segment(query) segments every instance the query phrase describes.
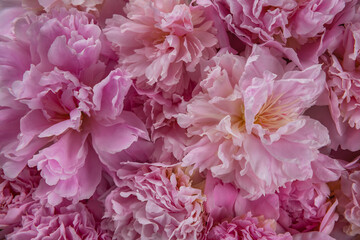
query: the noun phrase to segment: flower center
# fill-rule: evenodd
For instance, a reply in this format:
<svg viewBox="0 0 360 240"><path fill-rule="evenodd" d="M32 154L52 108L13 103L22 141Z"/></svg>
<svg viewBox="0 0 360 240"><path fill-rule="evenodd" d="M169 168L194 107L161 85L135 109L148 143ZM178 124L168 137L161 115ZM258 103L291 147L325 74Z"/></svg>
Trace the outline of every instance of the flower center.
<svg viewBox="0 0 360 240"><path fill-rule="evenodd" d="M270 131L275 131L281 127L292 121L298 117L298 112L294 111L293 106L297 101L293 101L283 104L282 105L281 100L282 94L276 97L270 96L260 110L256 115L254 119L254 123L260 125L264 128Z"/></svg>
<svg viewBox="0 0 360 240"><path fill-rule="evenodd" d="M243 102L240 106L239 113L238 115L234 116L233 116L232 120L232 124L235 128L239 129L240 132L245 132L246 130L244 108L245 110Z"/></svg>

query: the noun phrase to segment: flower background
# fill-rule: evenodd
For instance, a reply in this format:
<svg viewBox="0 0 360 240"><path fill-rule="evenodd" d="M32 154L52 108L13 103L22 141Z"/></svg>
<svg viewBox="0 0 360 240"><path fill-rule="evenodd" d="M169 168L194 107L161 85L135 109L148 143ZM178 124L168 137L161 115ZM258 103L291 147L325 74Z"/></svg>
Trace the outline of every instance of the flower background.
<svg viewBox="0 0 360 240"><path fill-rule="evenodd" d="M0 239L125 239L196 239L343 240L360 238L360 107L360 17L360 3L356 0L282 0L278 1L206 0L1 0L0 8Z"/></svg>

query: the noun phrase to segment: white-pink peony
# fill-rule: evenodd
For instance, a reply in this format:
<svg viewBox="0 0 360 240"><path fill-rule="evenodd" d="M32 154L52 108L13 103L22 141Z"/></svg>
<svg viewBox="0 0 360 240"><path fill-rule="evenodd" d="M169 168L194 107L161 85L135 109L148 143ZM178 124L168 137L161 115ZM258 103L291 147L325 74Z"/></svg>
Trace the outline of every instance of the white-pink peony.
<svg viewBox="0 0 360 240"><path fill-rule="evenodd" d="M316 160L318 156L318 149L328 144L329 140L327 129L318 122L302 114L308 108L312 106L324 88L325 76L318 64L303 70L298 70L293 63L286 64L281 58L273 56L272 50L254 45L252 52L248 58L233 55L228 53L220 54L212 59L206 69L207 74L200 84L200 92L193 97L188 103L186 113L180 114L177 119L180 126L187 129L188 136L199 140L186 149L186 155L183 160L183 165L198 168L201 172L208 168L214 177L218 177L226 182L233 182L246 197L253 199L259 198L263 194L272 193L287 182L297 180L304 180L312 176L311 162Z"/></svg>

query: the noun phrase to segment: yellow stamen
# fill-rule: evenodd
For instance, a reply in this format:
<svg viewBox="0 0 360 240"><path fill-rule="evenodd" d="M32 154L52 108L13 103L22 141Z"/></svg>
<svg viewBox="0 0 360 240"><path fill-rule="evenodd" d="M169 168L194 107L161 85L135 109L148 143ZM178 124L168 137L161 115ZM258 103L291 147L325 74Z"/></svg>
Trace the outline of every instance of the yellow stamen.
<svg viewBox="0 0 360 240"><path fill-rule="evenodd" d="M298 117L298 112L294 111L293 107L297 100L292 101L285 104L281 104L280 98L284 95L280 95L276 97L270 96L260 110L256 115L254 119L254 123L262 126L262 127L271 131L275 131L281 127L292 121Z"/></svg>

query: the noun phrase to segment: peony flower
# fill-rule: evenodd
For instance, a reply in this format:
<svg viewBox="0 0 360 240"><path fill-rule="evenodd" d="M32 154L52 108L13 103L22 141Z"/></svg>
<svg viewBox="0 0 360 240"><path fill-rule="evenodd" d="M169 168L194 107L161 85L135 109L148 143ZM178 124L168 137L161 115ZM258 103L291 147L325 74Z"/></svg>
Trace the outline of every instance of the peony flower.
<svg viewBox="0 0 360 240"><path fill-rule="evenodd" d="M262 239L281 240L292 240L292 236L288 233L282 234L278 234L275 232L276 222L273 220L267 220L262 217L254 217L249 213L243 217L236 217L230 222L225 221L211 229L206 238L208 240L214 240L223 239L230 240L234 239L245 240L258 240Z"/></svg>
<svg viewBox="0 0 360 240"><path fill-rule="evenodd" d="M147 94L153 95L160 92L162 96L168 99L172 98L173 94L180 95L189 87L190 81L189 76L186 72L194 72L196 66L201 59L206 59L214 54L214 47L217 42L212 25L212 21L208 21L203 17L204 7L188 5L182 0L172 0L168 1L158 0L131 0L124 8L127 17L116 15L107 21L107 26L104 31L107 37L111 42L119 57L119 63L136 78L136 85L143 92Z"/></svg>
<svg viewBox="0 0 360 240"><path fill-rule="evenodd" d="M93 217L83 204L79 203L72 205L64 205L57 208L48 208L39 203L33 203L27 210L25 215L23 215L20 225L15 228L13 232L7 235L7 239L11 240L24 239L42 239L46 240L55 239L88 239L86 240L100 239L95 222Z"/></svg>
<svg viewBox="0 0 360 240"><path fill-rule="evenodd" d="M37 16L29 16L29 22L19 19L15 24L15 41L3 43L7 55L16 54L22 49L27 50L27 59L31 64L22 76L11 79L6 73L4 84L11 86L9 94L22 109L8 117L18 117L16 124L12 129L18 136L5 144L1 151L3 157L0 162L7 176L15 178L20 170L27 164L41 171L42 180L35 194L36 198L47 199L51 205L59 204L64 197L75 202L91 197L100 181L103 168L114 176L120 161L146 161L150 150L145 141L148 137L144 124L131 112L124 110L124 99L132 83L129 74L121 69L110 71L106 69L105 63L111 63L111 54L107 50L105 41L101 31L88 14L73 9L69 11L61 9ZM9 69L13 72L15 60L10 58ZM22 40L17 40L17 36L23 36ZM18 109L10 105L10 110ZM2 121L8 120L7 115L5 117ZM141 146L134 144L139 142Z"/></svg>
<svg viewBox="0 0 360 240"><path fill-rule="evenodd" d="M188 140L183 139L184 130L176 126L174 115L178 113L181 104L185 99L189 99L196 82L198 73L197 68L199 62L203 59L207 59L215 54L215 47L217 43L216 32L212 18L211 7L196 6L184 0L172 0L168 1L158 0L130 0L124 8L124 16L115 14L112 18L106 21L107 25L104 30L106 37L110 41L119 58L119 64L135 78L135 86L137 94L136 98L141 98L139 109L141 113L145 115L147 126L151 133L151 139L155 144L156 149L153 158L158 161L175 162L181 159L177 146L172 139L176 139L181 143ZM175 157L169 149L174 149ZM166 135L170 131L169 137Z"/></svg>
<svg viewBox="0 0 360 240"><path fill-rule="evenodd" d="M320 154L318 160L312 162L312 168L315 174L312 178L304 181L295 181L287 184L283 187L279 189L277 195L279 199L279 211L280 215L277 221L285 230L293 234L317 231L327 234L331 233L334 227L335 222L338 220L339 216L335 211L338 204L338 199L330 199L330 187L325 183L337 181L340 178L341 174L344 169L338 161L330 158L325 155Z"/></svg>
<svg viewBox="0 0 360 240"><path fill-rule="evenodd" d="M206 169L210 170L213 176L221 179L225 182L232 182L241 190L241 194L254 200L262 195L275 192L279 187L290 181L309 179L312 175L311 162L317 160L319 148L329 143L328 131L318 122L301 114L313 104L324 88L324 75L319 65L312 66L302 71L296 69L294 65L285 63L273 56L269 49L259 47L255 45L251 54L248 59L226 53L213 58L207 69L207 77L200 82L200 92L187 103L187 112L178 116L178 122L180 126L187 129L188 136L198 140L195 144L188 146L183 162L183 166L192 166L202 172Z"/></svg>
<svg viewBox="0 0 360 240"><path fill-rule="evenodd" d="M330 112L338 133L336 144L331 145L336 151L339 144L342 149L347 149L353 151L360 150L359 139L359 135L360 121L358 115L359 89L359 68L357 67L359 60L358 34L360 33L360 20L357 16L360 10L357 7L357 12L352 22L338 27L335 29L340 37L334 38L327 36L324 41L330 41L328 51L320 58L324 63L324 69L328 75L327 82L327 87L328 91Z"/></svg>
<svg viewBox="0 0 360 240"><path fill-rule="evenodd" d="M105 210L104 221L102 227L105 229L111 229L114 233L114 239L198 239L203 229L203 208L202 204L204 200L200 190L191 187L189 178L179 167L165 167L152 165L128 164L117 172L120 180L116 183L118 187L111 192L106 198L105 203Z"/></svg>
<svg viewBox="0 0 360 240"><path fill-rule="evenodd" d="M190 140L186 135L185 129L179 127L175 118L174 117L178 112L183 111L183 104L182 106L183 99L180 98L175 101L171 101L163 99L159 99L162 97L154 96L156 100L143 95L140 95L135 91L130 91L126 100L126 105L145 123L147 128L149 131L154 150L150 158L151 161L171 164L179 162L184 157L184 148L188 145Z"/></svg>
<svg viewBox="0 0 360 240"><path fill-rule="evenodd" d="M27 209L34 201L32 195L39 183L40 177L35 169L25 168L18 176L16 179L12 180L6 179L6 176L1 176L0 181L0 223L0 238L4 238L4 235L12 231L14 226L18 225L21 221L21 217Z"/></svg>
<svg viewBox="0 0 360 240"><path fill-rule="evenodd" d="M337 200L330 200L330 189L325 182L333 182L338 180L341 173L344 169L337 161L324 155L320 155L318 160L312 162L312 170L317 173L310 179L303 181L297 181L286 183L284 187L281 187L277 193L271 194L267 194L255 200L251 200L244 198L241 194L241 190L237 189L230 183L224 183L219 179L213 178L209 171L206 177L205 192L206 197L205 208L210 218L208 221L216 223L227 220L228 221L237 216L243 216L249 213L255 216L259 216L263 215L266 219L273 219L277 221L280 228L291 233L295 234L300 232L319 231L329 234L332 230L339 215L335 211L337 204Z"/></svg>
<svg viewBox="0 0 360 240"><path fill-rule="evenodd" d="M250 45L254 43L262 43L272 41L277 41L284 45L295 47L299 44L303 44L312 38L320 36L325 31L326 27L332 23L336 15L342 11L349 0L320 0L298 1L292 0L270 1L252 1L238 0L234 1L222 0L215 0L214 4L221 18L227 23L229 31L246 43Z"/></svg>
<svg viewBox="0 0 360 240"><path fill-rule="evenodd" d="M294 233L314 231L316 230L329 234L338 218L338 214L335 211L337 204L337 200L333 203L329 201L330 190L326 183L318 183L314 182L310 179L305 181L295 181L291 183L287 183L284 187L280 188L278 195L280 202L280 216L278 222L285 230Z"/></svg>

